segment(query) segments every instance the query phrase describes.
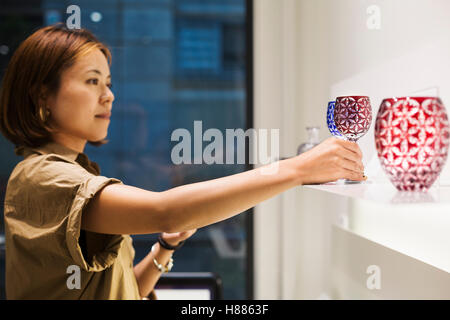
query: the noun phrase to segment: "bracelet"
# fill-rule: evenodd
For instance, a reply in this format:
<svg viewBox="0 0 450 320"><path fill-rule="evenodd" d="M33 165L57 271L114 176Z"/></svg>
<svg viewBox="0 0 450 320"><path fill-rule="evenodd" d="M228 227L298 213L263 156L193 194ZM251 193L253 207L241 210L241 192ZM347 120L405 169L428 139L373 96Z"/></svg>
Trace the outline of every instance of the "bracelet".
<svg viewBox="0 0 450 320"><path fill-rule="evenodd" d="M163 273L167 273L167 272L171 271L171 270L173 266L173 260L171 257L170 259L166 266L162 266L164 265L158 263L155 257L153 260L153 261L155 265L158 269L159 271Z"/></svg>
<svg viewBox="0 0 450 320"><path fill-rule="evenodd" d="M182 247L185 241L182 241L177 244L179 245L173 246L169 244L162 238L161 233L158 238L158 243L159 241L160 246L167 250L176 250Z"/></svg>

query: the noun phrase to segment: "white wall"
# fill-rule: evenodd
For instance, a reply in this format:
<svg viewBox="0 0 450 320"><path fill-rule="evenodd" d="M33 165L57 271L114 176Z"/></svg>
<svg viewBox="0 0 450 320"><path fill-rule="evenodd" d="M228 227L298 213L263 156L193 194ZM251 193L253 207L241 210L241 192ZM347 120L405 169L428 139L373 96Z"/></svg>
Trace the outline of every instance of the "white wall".
<svg viewBox="0 0 450 320"><path fill-rule="evenodd" d="M370 95L375 118L382 98L394 96L404 96L424 91L429 88L436 88L427 92L438 92L447 108L450 103L450 82L448 78L450 67L450 1L442 0L387 0L383 1L369 0L362 1L346 0L300 0L299 17L301 24L298 31L301 44L299 49L301 56L298 71L301 75L299 95L300 108L305 110L305 122L310 123L320 123L325 128L324 111L326 101L339 95L352 94ZM365 156L364 162L372 177L377 177L380 169L375 153L372 124L371 130L359 142ZM380 10L380 29L371 30L366 25L371 16L366 9L372 5L377 5ZM448 165L442 177L450 177ZM328 134L324 129L321 134Z"/></svg>
<svg viewBox="0 0 450 320"><path fill-rule="evenodd" d="M283 102L283 83L286 65L283 58L283 45L290 41L283 41L282 35L287 35L282 24L283 8L277 2L269 0L254 1L254 65L255 69L254 78L254 103L255 107L254 114L254 128L267 128L280 129L288 119L284 110L286 106ZM255 208L254 226L255 232L255 254L254 258L255 272L255 299L278 299L281 295L281 285L280 276L282 268L283 250L281 228L282 197L279 196L266 201ZM284 130L280 131L280 156L286 156L286 143L292 143ZM291 93L290 97L295 96Z"/></svg>
<svg viewBox="0 0 450 320"><path fill-rule="evenodd" d="M254 0L255 102L255 128L280 128L281 156L294 155L297 146L306 139L305 126L320 125L322 140L329 136L326 126L326 103L339 95L352 94L367 95L371 97L374 119L380 103L384 97L409 95L431 88L428 92L437 93L446 105L450 107L450 1L445 0ZM334 218L326 212L346 212L348 204L339 197L319 195L296 188L257 206L255 212L255 298L314 299L327 291L329 273L327 268L330 230L326 228ZM372 125L371 130L358 142L364 154L364 161L369 178L376 181L385 180L376 157ZM366 22L371 18L366 9L372 5L377 5L380 10L380 29L370 30ZM440 179L441 184L450 183L450 166L446 165Z"/></svg>

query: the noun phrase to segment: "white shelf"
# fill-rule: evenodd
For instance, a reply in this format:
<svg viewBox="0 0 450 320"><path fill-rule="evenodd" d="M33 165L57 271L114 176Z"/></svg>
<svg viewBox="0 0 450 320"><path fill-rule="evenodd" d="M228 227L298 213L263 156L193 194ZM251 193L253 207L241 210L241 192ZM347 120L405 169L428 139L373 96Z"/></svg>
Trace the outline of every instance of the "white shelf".
<svg viewBox="0 0 450 320"><path fill-rule="evenodd" d="M311 190L322 193L324 201L336 201L336 198L330 198L326 195L338 196L347 201L344 207L336 205L334 212L327 212L336 216L337 225L343 229L363 237L376 243L423 262L446 272L450 274L450 231L450 186L437 183L427 193L413 192L399 192L391 183L379 183L371 181L354 184L331 183L319 185L303 185L305 191Z"/></svg>
<svg viewBox="0 0 450 320"><path fill-rule="evenodd" d="M426 192L400 192L390 183L378 183L371 181L366 181L359 183L346 184L338 182L316 185L305 185L303 187L331 193L342 196L383 204L394 204L398 205L419 204L445 204L450 205L450 185L433 186Z"/></svg>

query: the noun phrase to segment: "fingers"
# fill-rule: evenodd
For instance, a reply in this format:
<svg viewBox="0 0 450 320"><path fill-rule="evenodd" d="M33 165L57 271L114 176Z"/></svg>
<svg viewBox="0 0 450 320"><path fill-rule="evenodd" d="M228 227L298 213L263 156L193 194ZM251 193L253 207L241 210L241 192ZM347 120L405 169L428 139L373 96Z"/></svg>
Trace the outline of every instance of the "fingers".
<svg viewBox="0 0 450 320"><path fill-rule="evenodd" d="M185 231L180 233L180 237L182 237L186 239L192 236L196 231L196 229L192 230Z"/></svg>
<svg viewBox="0 0 450 320"><path fill-rule="evenodd" d="M345 169L344 170L344 178L349 180L358 181L363 181L367 180L367 177L362 173L360 173L353 171Z"/></svg>
<svg viewBox="0 0 450 320"><path fill-rule="evenodd" d="M367 179L364 174L364 166L362 162L362 153L358 145L354 142L340 140L336 142L339 146L336 150L336 154L338 157L338 161L337 165L343 170L343 175L345 179L357 181L363 181Z"/></svg>
<svg viewBox="0 0 450 320"><path fill-rule="evenodd" d="M181 232L169 233L162 233L164 234L164 238L168 240L179 240L181 241L186 239L190 237L198 230L195 229L190 230Z"/></svg>
<svg viewBox="0 0 450 320"><path fill-rule="evenodd" d="M362 161L362 153L359 147L355 142L340 140L338 139L337 143L339 146L337 149L336 153L343 161L340 163L343 168L354 172L358 175L364 172L364 167Z"/></svg>
<svg viewBox="0 0 450 320"><path fill-rule="evenodd" d="M337 157L337 166L357 173L364 173L364 166L362 162L356 154L346 149L342 149L337 152Z"/></svg>
<svg viewBox="0 0 450 320"><path fill-rule="evenodd" d="M338 144L345 148L346 149L357 154L360 159L362 159L363 155L357 143L355 142L348 141L337 139L338 140Z"/></svg>
<svg viewBox="0 0 450 320"><path fill-rule="evenodd" d="M353 172L356 174L364 175L363 174L363 170L361 170L359 165L352 161L344 159L340 159L338 162L338 167L341 169Z"/></svg>
<svg viewBox="0 0 450 320"><path fill-rule="evenodd" d="M310 183L320 183L330 181L334 181L338 179L346 179L356 181L363 181L368 179L364 177L364 167L362 161L362 153L359 147L355 142L345 141L332 137L317 146L304 154L299 156L299 162L304 163L305 172L308 172L304 180Z"/></svg>
<svg viewBox="0 0 450 320"><path fill-rule="evenodd" d="M337 153L340 158L343 158L347 169L355 171L363 172L364 171L364 167L360 157L355 153L345 148L341 148L339 149L338 149Z"/></svg>
<svg viewBox="0 0 450 320"><path fill-rule="evenodd" d="M180 232L170 233L168 233L164 232L163 235L164 239L166 239L170 240L175 239L179 237L180 237Z"/></svg>

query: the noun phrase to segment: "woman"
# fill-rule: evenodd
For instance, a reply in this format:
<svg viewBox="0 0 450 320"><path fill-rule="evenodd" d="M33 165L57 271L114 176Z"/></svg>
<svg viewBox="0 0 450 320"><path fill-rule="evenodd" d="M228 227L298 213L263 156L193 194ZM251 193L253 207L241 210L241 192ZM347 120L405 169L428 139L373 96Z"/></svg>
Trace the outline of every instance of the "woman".
<svg viewBox="0 0 450 320"><path fill-rule="evenodd" d="M230 218L283 191L303 184L320 183L341 179L364 180L361 151L355 143L330 138L307 153L279 162L277 174L261 174L264 167L213 180L181 186L162 192L153 192L126 185L117 179L101 176L99 167L83 153L87 142L97 146L105 144L114 97L111 90L110 51L87 30L69 30L60 24L39 29L22 43L13 56L5 73L0 98L0 128L4 136L16 145L15 153L25 158L14 169L9 179L5 200L6 264L6 283L7 299L139 299L149 296L162 272L170 270L171 256L176 248L199 228ZM129 234L161 233L160 239L142 261L133 267L134 250Z"/></svg>

